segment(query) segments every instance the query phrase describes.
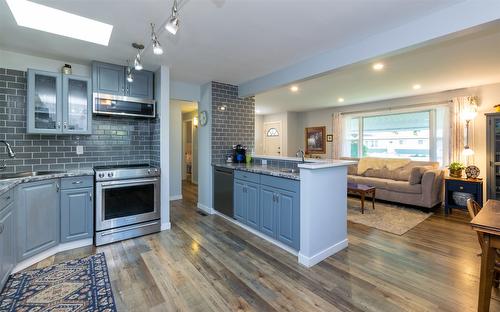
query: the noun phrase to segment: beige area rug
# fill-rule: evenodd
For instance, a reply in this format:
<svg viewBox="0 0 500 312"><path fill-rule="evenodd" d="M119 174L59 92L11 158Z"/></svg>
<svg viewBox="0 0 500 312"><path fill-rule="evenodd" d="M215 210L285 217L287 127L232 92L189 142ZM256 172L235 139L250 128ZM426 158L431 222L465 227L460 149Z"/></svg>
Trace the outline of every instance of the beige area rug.
<svg viewBox="0 0 500 312"><path fill-rule="evenodd" d="M365 210L364 214L361 214L361 204L359 198L352 198L348 197L348 211L347 219L352 222L361 224L398 235L402 235L425 220L433 214L431 213L427 213L419 210L387 203L375 202L375 210L372 209L372 204L370 199L365 201Z"/></svg>

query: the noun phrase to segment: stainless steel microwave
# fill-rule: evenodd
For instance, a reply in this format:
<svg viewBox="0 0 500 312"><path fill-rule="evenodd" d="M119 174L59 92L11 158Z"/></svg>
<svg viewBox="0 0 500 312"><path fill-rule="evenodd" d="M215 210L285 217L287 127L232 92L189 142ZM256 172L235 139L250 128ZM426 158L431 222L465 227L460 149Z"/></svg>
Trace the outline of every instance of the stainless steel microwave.
<svg viewBox="0 0 500 312"><path fill-rule="evenodd" d="M129 116L135 117L154 118L156 115L156 101L149 99L143 99L132 97L98 93L93 93L93 114Z"/></svg>

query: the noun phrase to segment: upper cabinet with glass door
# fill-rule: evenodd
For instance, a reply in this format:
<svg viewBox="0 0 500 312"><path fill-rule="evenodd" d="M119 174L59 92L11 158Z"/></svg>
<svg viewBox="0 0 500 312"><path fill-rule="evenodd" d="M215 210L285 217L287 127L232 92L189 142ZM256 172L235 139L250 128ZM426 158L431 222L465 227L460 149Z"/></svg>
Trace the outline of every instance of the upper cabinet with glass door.
<svg viewBox="0 0 500 312"><path fill-rule="evenodd" d="M55 73L29 69L28 74L27 128L27 133L36 134L91 134L92 108L90 79L71 75L63 75L59 73Z"/></svg>

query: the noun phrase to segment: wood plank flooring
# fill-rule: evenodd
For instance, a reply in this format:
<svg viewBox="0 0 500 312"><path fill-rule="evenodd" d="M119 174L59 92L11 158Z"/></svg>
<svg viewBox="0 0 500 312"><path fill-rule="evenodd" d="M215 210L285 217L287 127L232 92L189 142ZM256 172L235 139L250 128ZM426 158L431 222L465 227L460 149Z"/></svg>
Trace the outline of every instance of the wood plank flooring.
<svg viewBox="0 0 500 312"><path fill-rule="evenodd" d="M97 248L89 247L62 253L38 263L38 267L103 251L107 259L115 297L119 311L472 311L476 311L480 260L477 255L480 250L475 234L470 227L465 213L457 212L446 218L440 211L401 237L361 225L349 223L349 248L310 269L300 266L294 256L217 216L202 216L196 212L196 186L184 183L184 200L172 201L171 214L172 230ZM491 311L500 311L500 293L494 289Z"/></svg>

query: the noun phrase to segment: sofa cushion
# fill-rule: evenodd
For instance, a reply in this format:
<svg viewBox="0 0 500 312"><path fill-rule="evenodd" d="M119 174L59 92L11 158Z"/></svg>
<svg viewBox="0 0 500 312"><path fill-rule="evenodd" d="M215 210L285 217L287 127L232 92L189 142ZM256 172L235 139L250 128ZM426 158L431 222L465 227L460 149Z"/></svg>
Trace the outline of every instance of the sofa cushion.
<svg viewBox="0 0 500 312"><path fill-rule="evenodd" d="M422 192L422 185L420 184L411 184L407 181L402 181L388 180L387 185L387 189L394 192L406 193L417 194L421 194Z"/></svg>
<svg viewBox="0 0 500 312"><path fill-rule="evenodd" d="M428 170L432 170L432 167L430 166L416 166L414 167L413 167L410 175L409 182L411 185L420 184L424 173Z"/></svg>

